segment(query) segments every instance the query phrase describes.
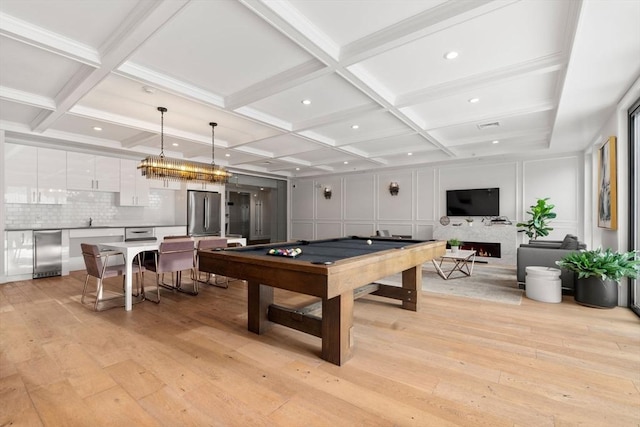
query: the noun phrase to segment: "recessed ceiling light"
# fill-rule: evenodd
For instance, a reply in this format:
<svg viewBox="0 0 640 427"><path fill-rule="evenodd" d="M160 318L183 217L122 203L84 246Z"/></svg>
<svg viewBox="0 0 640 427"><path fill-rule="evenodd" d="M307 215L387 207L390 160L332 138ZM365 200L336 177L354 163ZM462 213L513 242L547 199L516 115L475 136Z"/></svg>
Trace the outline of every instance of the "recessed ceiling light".
<svg viewBox="0 0 640 427"><path fill-rule="evenodd" d="M102 131L102 128L97 126L95 126L94 125L93 130L98 131Z"/></svg>
<svg viewBox="0 0 640 427"><path fill-rule="evenodd" d="M143 86L142 89L145 93L151 94L155 93L155 89L153 87L147 86Z"/></svg>
<svg viewBox="0 0 640 427"><path fill-rule="evenodd" d="M298 167L296 167L295 170L298 171L301 169Z"/></svg>
<svg viewBox="0 0 640 427"><path fill-rule="evenodd" d="M412 152L408 152L407 154L408 156L412 156L414 154Z"/></svg>
<svg viewBox="0 0 640 427"><path fill-rule="evenodd" d="M307 99L305 99L301 101L303 105L309 105L311 104L311 100Z"/></svg>
<svg viewBox="0 0 640 427"><path fill-rule="evenodd" d="M350 127L355 130L358 129L359 129L359 125L355 124Z"/></svg>
<svg viewBox="0 0 640 427"><path fill-rule="evenodd" d="M459 54L455 51L452 51L445 53L444 56L445 59L449 60L457 58Z"/></svg>
<svg viewBox="0 0 640 427"><path fill-rule="evenodd" d="M479 102L479 98L471 98L467 101L470 103L475 103Z"/></svg>
<svg viewBox="0 0 640 427"><path fill-rule="evenodd" d="M226 156L224 157L228 157L232 156L228 153L224 155Z"/></svg>
<svg viewBox="0 0 640 427"><path fill-rule="evenodd" d="M497 144L501 141L497 140L494 140L493 139L492 144Z"/></svg>
<svg viewBox="0 0 640 427"><path fill-rule="evenodd" d="M177 143L172 143L172 146L176 147L180 145Z"/></svg>
<svg viewBox="0 0 640 427"><path fill-rule="evenodd" d="M342 162L346 165L350 163L347 161Z"/></svg>

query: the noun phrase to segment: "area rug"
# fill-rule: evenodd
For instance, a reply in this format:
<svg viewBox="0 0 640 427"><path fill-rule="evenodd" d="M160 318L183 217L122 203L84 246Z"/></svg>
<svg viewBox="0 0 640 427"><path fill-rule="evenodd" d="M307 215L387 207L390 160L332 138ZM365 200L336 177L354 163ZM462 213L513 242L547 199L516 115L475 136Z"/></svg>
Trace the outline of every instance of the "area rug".
<svg viewBox="0 0 640 427"><path fill-rule="evenodd" d="M515 305L520 305L524 291L519 289L517 284L516 271L515 267L493 266L485 264L476 263L470 277L458 272L454 273L447 281L438 275L433 265L429 263L423 266L422 291L451 295L482 300ZM401 275L397 274L378 281L380 283L395 285L401 285Z"/></svg>

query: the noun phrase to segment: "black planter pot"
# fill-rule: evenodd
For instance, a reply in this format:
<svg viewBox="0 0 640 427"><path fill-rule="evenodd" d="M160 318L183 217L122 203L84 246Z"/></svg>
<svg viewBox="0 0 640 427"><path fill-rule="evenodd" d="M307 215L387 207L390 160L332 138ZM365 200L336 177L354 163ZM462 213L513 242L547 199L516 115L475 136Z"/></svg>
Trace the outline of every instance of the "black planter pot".
<svg viewBox="0 0 640 427"><path fill-rule="evenodd" d="M612 308L618 305L618 282L611 280L603 280L595 275L587 278L577 279L575 283L574 297L576 302L586 306L600 308Z"/></svg>

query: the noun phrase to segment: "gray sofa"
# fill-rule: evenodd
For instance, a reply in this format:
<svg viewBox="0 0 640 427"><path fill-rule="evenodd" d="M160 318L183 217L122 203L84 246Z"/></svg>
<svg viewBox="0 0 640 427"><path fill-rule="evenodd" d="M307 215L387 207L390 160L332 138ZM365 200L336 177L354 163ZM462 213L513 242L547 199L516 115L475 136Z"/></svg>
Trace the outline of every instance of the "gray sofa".
<svg viewBox="0 0 640 427"><path fill-rule="evenodd" d="M576 236L568 235L562 240L532 240L527 244L520 245L517 250L517 278L520 288L524 288L526 276L526 266L538 266L556 268L560 269L555 262L561 259L568 254L582 249L586 249L586 244L578 240ZM574 290L574 273L561 268L561 280L563 293L573 294Z"/></svg>

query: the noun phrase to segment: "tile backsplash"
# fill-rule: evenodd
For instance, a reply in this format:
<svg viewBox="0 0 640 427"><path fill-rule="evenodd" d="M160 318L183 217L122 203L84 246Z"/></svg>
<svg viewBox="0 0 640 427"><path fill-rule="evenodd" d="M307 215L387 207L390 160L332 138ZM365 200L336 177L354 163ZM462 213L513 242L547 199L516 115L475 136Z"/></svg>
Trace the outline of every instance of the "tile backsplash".
<svg viewBox="0 0 640 427"><path fill-rule="evenodd" d="M67 204L58 205L5 203L5 227L9 229L21 228L72 227L85 227L89 225L89 218L93 218L93 226L127 226L150 225L182 225L176 223L176 216L183 217L176 214L176 206L177 192L172 190L152 189L149 195L149 206L143 207L117 206L117 199L118 193L83 191L67 191Z"/></svg>

